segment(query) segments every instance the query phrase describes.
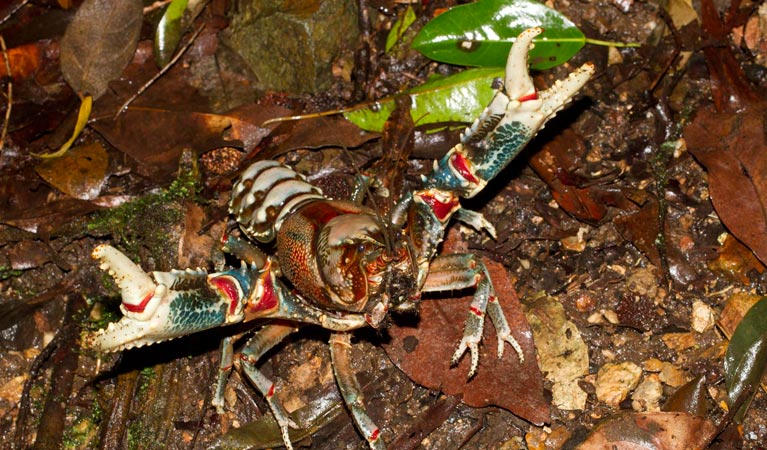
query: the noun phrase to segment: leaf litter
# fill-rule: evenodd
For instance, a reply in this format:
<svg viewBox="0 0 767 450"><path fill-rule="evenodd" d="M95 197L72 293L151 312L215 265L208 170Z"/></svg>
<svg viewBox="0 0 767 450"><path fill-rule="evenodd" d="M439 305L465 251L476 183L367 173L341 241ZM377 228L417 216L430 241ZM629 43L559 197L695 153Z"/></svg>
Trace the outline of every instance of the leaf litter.
<svg viewBox="0 0 767 450"><path fill-rule="evenodd" d="M590 37L643 44L643 48L612 51L586 46L575 61L595 61L601 72L578 101L551 123L518 161L488 188L487 194L464 205L482 212L499 230L498 242L457 225L451 232L453 243L485 258L526 356L523 366L510 355L498 362L491 325L487 325L479 374L467 383L465 361L450 369L449 359L459 334L468 299L427 299L416 324L404 319L383 333L359 333L354 358L370 412L390 442L408 448L498 447L597 448L601 445L669 445L673 436L690 448L741 446L754 449L766 440L767 401L759 384L764 343L760 336L728 340L741 323L759 326L746 312L767 290L763 247L761 112L765 81L758 74L765 55L755 43L748 55L728 37L744 34L754 44L752 25L763 12L740 1L719 12L706 0L699 11L671 2L668 24L657 8L634 2L620 10L614 3L571 6L559 1L552 4ZM268 408L246 382L235 377L228 386L231 409L220 417L205 402L215 378L219 331L105 360L98 376L92 356L76 354L76 329L87 314L96 322L114 314L113 296L87 255L95 244L114 239L150 269L220 264L222 256L216 244L225 225L227 193L238 170L259 157L281 157L340 195L350 192L347 180L360 167L374 167L379 173L403 175L395 184L412 187L440 146L418 142L450 142L450 131L424 139L418 130L414 144L382 144L377 133L364 133L340 117L266 123L273 118L355 107L359 100L381 100L427 82L430 74L453 75L459 67L431 64L411 50L384 53L383 42L407 6L385 1L388 10L357 2L373 20L359 35L377 38L350 42L336 49L322 81L306 83L323 89L304 94L264 92L243 56L248 50L223 35L238 12L214 2L206 6L188 29L206 26L181 59L114 121L115 109L157 72L150 38L128 19L117 37L95 19L73 19L97 3L88 1L75 13L29 3L1 25L8 40L14 96L8 136L0 160L0 270L3 358L26 354L26 363L1 365L1 445L22 448L36 435L44 442L67 439L76 448L118 448L135 438L186 448L207 448L227 436L243 446L263 445L246 427L236 438L228 429L256 421ZM328 363L323 332L308 329L262 363L284 391L295 392L290 404L311 419L303 442L317 449L359 446L360 439L331 384L291 375L311 358ZM91 120L66 157L44 162L29 156L65 143L74 126L78 92L98 91ZM409 28L421 28L443 2L413 6L417 18ZM92 48L76 51L66 22L83 31ZM714 311L719 328L700 325L699 311ZM413 126L400 121L388 139L393 143ZM296 10L301 15L322 10L310 1ZM535 82L545 86L559 75L541 72ZM77 72L73 66L102 63L110 67ZM449 121L465 111L432 112ZM106 299L91 311L81 299ZM373 61L366 72L355 53ZM199 172L185 158L200 162L208 168ZM391 149L410 156L403 166ZM717 43L695 46L705 34ZM150 29L150 12L137 24ZM395 171L374 164L382 157ZM52 399L69 398L63 410ZM56 419L38 425L43 414Z"/></svg>

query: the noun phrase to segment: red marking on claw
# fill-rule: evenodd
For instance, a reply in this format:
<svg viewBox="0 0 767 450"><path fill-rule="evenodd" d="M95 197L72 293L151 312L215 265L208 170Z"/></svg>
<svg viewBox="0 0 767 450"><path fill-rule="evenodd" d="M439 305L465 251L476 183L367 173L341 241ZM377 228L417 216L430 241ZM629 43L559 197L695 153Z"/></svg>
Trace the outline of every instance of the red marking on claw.
<svg viewBox="0 0 767 450"><path fill-rule="evenodd" d="M148 303L154 296L154 291L146 295L139 304L122 303L126 310L135 313L143 313Z"/></svg>
<svg viewBox="0 0 767 450"><path fill-rule="evenodd" d="M262 295L258 302L252 305L249 309L250 312L256 312L274 309L278 304L278 297L275 290L272 279L268 270L266 270L259 280L262 284L263 290Z"/></svg>
<svg viewBox="0 0 767 450"><path fill-rule="evenodd" d="M443 202L436 198L434 195L426 193L418 194L422 200L431 207L437 217L441 221L445 221L451 215L455 208L459 203L456 197L452 197L449 202Z"/></svg>
<svg viewBox="0 0 767 450"><path fill-rule="evenodd" d="M472 172L469 167L469 163L463 155L459 153L452 154L451 161L453 166L463 178L472 183L477 184L479 183L479 181Z"/></svg>
<svg viewBox="0 0 767 450"><path fill-rule="evenodd" d="M234 314L239 300L239 292L236 286L234 281L227 277L217 277L210 280L215 286L218 290L226 296L230 303L229 310L229 314Z"/></svg>
<svg viewBox="0 0 767 450"><path fill-rule="evenodd" d="M520 102L524 102L538 99L538 95L537 91L530 94L522 96L517 99Z"/></svg>
<svg viewBox="0 0 767 450"><path fill-rule="evenodd" d="M376 428L371 434L368 438L369 443L370 442L374 442L379 438L380 434L380 429Z"/></svg>
<svg viewBox="0 0 767 450"><path fill-rule="evenodd" d="M479 309L475 307L470 307L470 311L474 314L479 317L481 317L483 316L483 312Z"/></svg>
<svg viewBox="0 0 767 450"><path fill-rule="evenodd" d="M275 385L272 383L269 389L266 394L266 398L268 399L272 397L274 395L275 391Z"/></svg>

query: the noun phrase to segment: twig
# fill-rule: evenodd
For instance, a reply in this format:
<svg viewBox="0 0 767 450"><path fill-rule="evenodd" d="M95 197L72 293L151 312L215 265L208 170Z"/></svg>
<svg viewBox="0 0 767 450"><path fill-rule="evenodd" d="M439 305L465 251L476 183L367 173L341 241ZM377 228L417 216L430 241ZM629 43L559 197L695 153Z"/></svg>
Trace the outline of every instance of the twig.
<svg viewBox="0 0 767 450"><path fill-rule="evenodd" d="M153 11L161 8L171 3L172 0L160 0L156 1L152 4L143 8L143 14L145 15Z"/></svg>
<svg viewBox="0 0 767 450"><path fill-rule="evenodd" d="M163 68L154 76L138 89L136 93L123 103L118 110L113 118L115 120L127 109L129 105L141 95L173 66L188 49L200 33L205 27L204 23L194 33L189 40Z"/></svg>
<svg viewBox="0 0 767 450"><path fill-rule="evenodd" d="M0 20L0 25L1 25L5 22L17 12L27 4L31 0L22 0L19 4L12 9L6 16L1 19Z"/></svg>
<svg viewBox="0 0 767 450"><path fill-rule="evenodd" d="M7 135L12 107L12 80L10 62L5 42L2 36L0 36L0 46L2 50L6 71L8 77L7 94L7 106L2 130L0 133L0 149L4 148L5 139Z"/></svg>

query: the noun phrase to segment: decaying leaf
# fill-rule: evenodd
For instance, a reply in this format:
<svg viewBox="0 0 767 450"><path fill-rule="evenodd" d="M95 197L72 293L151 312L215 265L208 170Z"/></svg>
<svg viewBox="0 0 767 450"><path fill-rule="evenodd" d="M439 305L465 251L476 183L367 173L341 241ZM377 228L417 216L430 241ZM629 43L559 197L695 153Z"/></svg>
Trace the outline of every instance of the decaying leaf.
<svg viewBox="0 0 767 450"><path fill-rule="evenodd" d="M699 376L679 388L670 396L662 407L663 411L670 412L684 412L701 417L705 417L709 411L710 405L706 392L705 376Z"/></svg>
<svg viewBox="0 0 767 450"><path fill-rule="evenodd" d="M480 353L479 368L476 376L467 381L470 362L468 357L464 357L456 367L450 367L450 360L462 335L463 327L471 297L456 299L425 299L420 305L417 326L396 325L389 329L391 340L383 346L390 358L414 381L429 388L439 389L449 395L463 395L462 401L468 405L477 407L496 405L507 409L533 423L542 424L550 419L548 403L543 396L542 378L536 360L532 334L519 304L514 288L503 266L495 262L484 260L487 266L512 331L513 335L522 347L525 358L524 363L520 363L514 351L507 345L503 359L497 359L495 334L491 324L486 324Z"/></svg>
<svg viewBox="0 0 767 450"><path fill-rule="evenodd" d="M745 315L754 305L762 300L764 296L742 292L738 292L729 297L719 318L718 325L728 339L734 334L735 330Z"/></svg>
<svg viewBox="0 0 767 450"><path fill-rule="evenodd" d="M0 77L6 77L10 75L15 81L30 77L39 70L43 63L43 56L44 46L40 43L32 43L13 48L7 50L8 65L12 71L9 75L5 64L0 64Z"/></svg>
<svg viewBox="0 0 767 450"><path fill-rule="evenodd" d="M125 67L131 60L135 51L143 18L143 3L139 0L122 0L117 2L108 0L86 0L81 5L61 41L61 68L65 79L76 92L90 95L97 99L107 90L108 82L117 78Z"/></svg>
<svg viewBox="0 0 767 450"><path fill-rule="evenodd" d="M328 146L338 146L348 148L355 148L370 140L378 137L378 133L371 133L361 130L355 125L338 116L326 116L283 122L270 134L276 144L264 154L263 158L271 158L299 148L320 148Z"/></svg>
<svg viewBox="0 0 767 450"><path fill-rule="evenodd" d="M762 262L767 262L767 242L764 238L767 232L767 143L764 136L765 122L762 114L763 106L757 106L747 112L721 113L710 107L700 110L693 121L684 129L684 135L691 153L705 166L709 176L709 189L714 206L722 221L734 235L750 248Z"/></svg>
<svg viewBox="0 0 767 450"><path fill-rule="evenodd" d="M609 188L596 184L590 183L589 187L578 187L578 181L569 171L584 164L582 156L586 153L584 139L571 129L566 129L545 144L542 149L530 158L530 165L536 172L548 185L556 202L567 212L578 219L591 224L597 224L606 216L608 205L624 205L624 209L629 208L623 204L629 203L620 192L611 192Z"/></svg>
<svg viewBox="0 0 767 450"><path fill-rule="evenodd" d="M639 450L651 449L662 450L702 450L712 435L716 430L716 426L709 420L685 413L626 413L613 416L602 422L576 449L581 450L602 450L606 449Z"/></svg>
<svg viewBox="0 0 767 450"><path fill-rule="evenodd" d="M288 114L290 110L274 105L269 106L254 104L223 114L216 114L147 107L131 107L117 120L101 120L94 122L92 126L108 140L111 144L143 165L150 175L170 178L177 169L179 158L183 149L189 148L199 153L222 146L233 146L242 148L246 151L252 150L269 132L269 128L261 128L260 124L267 119ZM142 139L135 138L142 135Z"/></svg>
<svg viewBox="0 0 767 450"><path fill-rule="evenodd" d="M105 181L106 170L108 165L108 159L106 151L99 142L95 141L75 148L59 158L45 160L34 169L47 182L61 191L75 198L86 200L92 200L98 196Z"/></svg>
<svg viewBox="0 0 767 450"><path fill-rule="evenodd" d="M658 249L655 244L657 238L659 234L660 226L658 219L659 209L659 204L657 198L649 194L642 195L641 206L638 210L629 212L619 216L614 219L614 224L621 235L638 249L656 266L661 266L661 257Z"/></svg>
<svg viewBox="0 0 767 450"><path fill-rule="evenodd" d="M279 426L272 414L265 414L258 419L242 426L231 430L216 440L209 448L213 450L250 450L271 448L283 446L283 442ZM297 429L289 429L290 439L295 442L307 437L329 423L344 412L344 406L340 398L336 395L335 397L317 401L315 405L309 405L298 410L293 413L298 423L304 425Z"/></svg>
<svg viewBox="0 0 767 450"><path fill-rule="evenodd" d="M708 267L713 271L717 271L722 273L732 280L747 284L749 283L749 274L753 271L760 274L765 271L765 266L758 260L750 250L739 241L731 235L727 234L721 248L719 249L717 258L708 262Z"/></svg>
<svg viewBox="0 0 767 450"><path fill-rule="evenodd" d="M690 0L669 0L664 6L675 27L680 28L699 19L697 13L693 7Z"/></svg>
<svg viewBox="0 0 767 450"><path fill-rule="evenodd" d="M567 319L563 306L555 298L544 296L529 303L526 313L534 335L537 349L540 359L541 370L545 373L546 378L552 382L552 403L558 408L566 410L576 410L585 408L587 394L577 385L582 376L588 375L589 365L588 350L575 324Z"/></svg>

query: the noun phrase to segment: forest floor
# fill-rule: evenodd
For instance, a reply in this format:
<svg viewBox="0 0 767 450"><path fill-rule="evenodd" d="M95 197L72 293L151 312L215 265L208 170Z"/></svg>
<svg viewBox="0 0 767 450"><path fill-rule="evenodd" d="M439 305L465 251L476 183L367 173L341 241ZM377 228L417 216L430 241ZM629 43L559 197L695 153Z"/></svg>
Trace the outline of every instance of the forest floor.
<svg viewBox="0 0 767 450"><path fill-rule="evenodd" d="M441 253L471 252L485 260L526 361L521 362L509 346L498 361L493 326L486 324L478 375L467 381L468 357L452 368L449 359L460 338L472 291L427 296L418 315L394 316L390 328L358 330L353 341L353 367L365 395L365 406L389 448L592 449L611 442L619 448L762 448L767 439L767 398L759 383L764 369L765 316L750 317L758 334L750 346L730 346L730 338L746 312L766 293L767 165L764 106L767 83L767 11L754 2L703 2L695 9L680 0L662 7L652 2L553 0L545 4L570 18L589 38L642 45L619 48L586 44L569 62L535 74L536 86L549 86L589 60L597 73L575 99L481 195L461 204L482 214L497 228L497 239L458 223L451 224ZM115 119L119 107L159 70L152 57L154 30L162 10L147 8L130 61L94 102L90 121L66 156L49 160L33 156L57 150L74 129L80 103L66 59L79 57L61 40L80 3L68 10L49 2L22 2L21 9L1 11L0 31L14 67L3 69L1 112L9 111L0 164L0 448L139 449L268 448L282 445L265 400L236 369L225 389L226 411L219 415L211 405L222 337L248 331L248 327L223 328L119 354L98 355L80 347L80 335L119 318L119 292L90 256L93 247L106 242L122 250L147 271L199 267L211 270L225 264L219 237L235 228L226 210L233 180L253 161L272 157L292 166L333 198L348 197L359 169L398 180L410 190L459 136L455 131L428 134L416 126L413 145L401 144L413 131L406 121L391 121L390 135L362 131L339 115L263 125L267 119L344 108L384 98L463 68L434 62L408 47L417 30L454 1L422 2L413 6L417 19L390 52L383 52L385 39L408 5L392 0L283 2L282 9L212 0L188 23L183 57ZM326 330L306 326L267 354L257 367L275 383L286 409L302 419L295 446L316 449L367 448L342 401L333 375ZM120 52L110 44L94 43L101 59ZM273 56L261 58L248 41L262 44ZM396 151L411 155L403 164Z"/></svg>

